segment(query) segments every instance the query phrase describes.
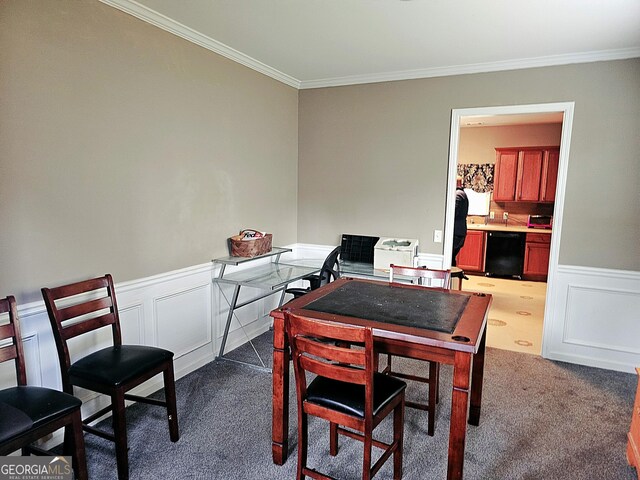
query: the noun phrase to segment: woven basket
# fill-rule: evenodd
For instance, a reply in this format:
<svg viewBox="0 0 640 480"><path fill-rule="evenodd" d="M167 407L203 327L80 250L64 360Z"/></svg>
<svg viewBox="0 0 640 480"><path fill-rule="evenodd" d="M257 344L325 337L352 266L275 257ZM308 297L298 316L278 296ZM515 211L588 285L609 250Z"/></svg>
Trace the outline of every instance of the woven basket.
<svg viewBox="0 0 640 480"><path fill-rule="evenodd" d="M229 238L231 256L242 257L247 257L249 258L265 254L272 250L272 234L267 234L263 237L250 239L251 240L243 240L245 232L254 232L256 231L247 229L240 232L240 234Z"/></svg>

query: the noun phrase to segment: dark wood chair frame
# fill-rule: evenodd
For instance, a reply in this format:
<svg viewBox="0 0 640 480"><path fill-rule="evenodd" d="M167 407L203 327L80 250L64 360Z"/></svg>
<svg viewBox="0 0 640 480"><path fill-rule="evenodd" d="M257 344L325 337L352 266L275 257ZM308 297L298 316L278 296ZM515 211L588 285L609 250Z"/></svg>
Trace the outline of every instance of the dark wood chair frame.
<svg viewBox="0 0 640 480"><path fill-rule="evenodd" d="M404 389L374 416L373 411L375 361L372 328L368 327L332 324L288 313L285 322L292 353L295 374L298 406L298 452L297 479L311 478L324 480L332 478L307 467L308 435L308 414L330 421L330 455L335 456L338 452L338 434L364 442L363 472L362 479L369 480L374 476L390 456L393 455L394 480L402 478L403 429L404 423ZM365 406L363 418L337 411L307 400L307 372L331 379L365 386ZM393 411L393 442L389 444L373 439L373 429ZM372 467L372 446L385 450ZM357 345L364 348L350 348Z"/></svg>
<svg viewBox="0 0 640 480"><path fill-rule="evenodd" d="M167 361L128 382L116 386L74 379L72 384L68 371L72 364L67 341L82 334L107 326L111 327L114 346L122 346L120 322L112 276L108 275L55 288L43 288L42 292L54 333L61 369L63 387L66 392L72 393L74 385L109 396L112 404L83 419L83 430L115 443L118 473L119 480L124 480L129 478L127 432L125 412L125 400L165 407L167 411L170 436L171 442L177 442L179 438L173 359ZM125 393L160 373L164 376L165 401ZM106 296L59 308L56 301L77 295L100 291L106 288ZM112 411L114 434L96 428L89 424ZM92 318L63 326L63 322L83 316L90 316L94 314ZM98 313L107 309L109 313Z"/></svg>
<svg viewBox="0 0 640 480"><path fill-rule="evenodd" d="M15 436L11 437L0 444L0 455L6 455L19 449L23 455L33 454L50 456L55 454L30 444L62 428L65 428L63 450L63 454L73 457L72 466L77 480L86 480L88 477L80 405L78 408L65 415L37 427L30 428ZM0 314L8 313L9 323L0 325L0 341L11 339L10 342L0 347L0 362L14 360L17 380L17 385L28 387L22 340L15 299L12 295L0 300Z"/></svg>
<svg viewBox="0 0 640 480"><path fill-rule="evenodd" d="M427 432L429 436L434 436L435 432L436 407L439 400L439 384L440 366L439 362L427 361L429 370L428 377L409 374L393 370L392 365L392 354L387 354L387 364L381 372L396 377L417 382L428 384L428 401L424 403L407 400L406 406L412 408L427 411L428 419ZM390 267L390 275L389 279L390 283L394 283L394 275L417 278L419 285L430 288L441 288L450 289L451 274L450 270L429 269L418 267L397 266L392 264ZM438 280L442 284L436 285L432 284L432 280Z"/></svg>

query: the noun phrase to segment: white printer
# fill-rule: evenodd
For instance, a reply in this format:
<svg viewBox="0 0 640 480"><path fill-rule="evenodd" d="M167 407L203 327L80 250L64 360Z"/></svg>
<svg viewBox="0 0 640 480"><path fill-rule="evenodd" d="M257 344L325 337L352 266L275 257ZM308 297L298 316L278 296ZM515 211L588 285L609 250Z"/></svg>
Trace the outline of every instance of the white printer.
<svg viewBox="0 0 640 480"><path fill-rule="evenodd" d="M413 267L414 265L414 260L418 252L418 239L392 238L379 238L374 248L374 268L377 269L389 270L390 264Z"/></svg>

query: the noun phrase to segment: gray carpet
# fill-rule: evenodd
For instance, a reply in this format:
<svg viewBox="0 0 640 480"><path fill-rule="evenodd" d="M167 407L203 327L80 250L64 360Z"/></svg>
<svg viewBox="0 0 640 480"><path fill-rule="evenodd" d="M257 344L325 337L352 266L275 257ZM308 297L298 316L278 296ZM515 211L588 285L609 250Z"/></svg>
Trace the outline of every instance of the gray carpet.
<svg viewBox="0 0 640 480"><path fill-rule="evenodd" d="M625 462L626 436L631 418L636 382L636 375L549 361L536 356L488 348L480 426L468 426L464 471L465 479L586 479L636 480L635 471ZM229 362L214 362L177 381L178 406L181 440L174 444L170 442L163 409L144 405L134 405L128 409L130 475L132 479L294 479L296 465L296 415L293 376L291 380L290 457L284 466L275 466L271 459L271 375ZM451 377L452 367L442 366L441 399L434 438L426 436L426 412L407 409L405 426L404 479L446 479ZM310 464L335 477L345 479L361 479L362 444L342 436L338 457L328 456L328 425L323 421L310 419ZM93 435L86 435L89 472L92 480L117 478L113 445ZM264 359L271 363L271 338L268 332L254 342ZM392 426L386 421L376 429L378 437L389 440ZM245 346L231 353L237 358L252 358L253 352ZM392 462L388 462L375 478L392 478ZM401 361L405 370L420 368L420 362ZM406 395L422 394L418 387L411 385Z"/></svg>

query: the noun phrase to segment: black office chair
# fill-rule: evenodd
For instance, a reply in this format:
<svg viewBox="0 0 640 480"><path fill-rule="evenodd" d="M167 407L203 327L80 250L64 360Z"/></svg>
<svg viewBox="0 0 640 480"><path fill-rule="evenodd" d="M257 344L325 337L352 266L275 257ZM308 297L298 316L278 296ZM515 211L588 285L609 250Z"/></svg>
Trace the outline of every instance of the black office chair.
<svg viewBox="0 0 640 480"><path fill-rule="evenodd" d="M73 456L72 464L76 479L86 480L88 476L85 455L85 448L80 411L81 401L74 396L52 389L27 385L26 371L17 310L14 297L10 296L0 300L0 314L8 314L8 323L0 324L0 362L14 359L17 378L17 386L0 390L0 455L7 455L21 448L23 454L54 455L31 444L61 428L65 428L63 454Z"/></svg>
<svg viewBox="0 0 640 480"><path fill-rule="evenodd" d="M340 277L338 258L341 250L341 246L337 246L326 258L319 273L320 274L309 275L303 278L303 280L309 281L309 287L305 288L290 288L285 290L286 293L292 294L294 298L298 298Z"/></svg>

